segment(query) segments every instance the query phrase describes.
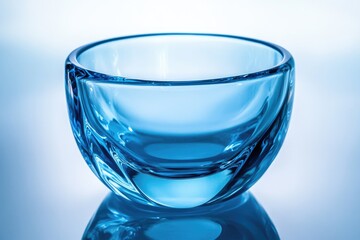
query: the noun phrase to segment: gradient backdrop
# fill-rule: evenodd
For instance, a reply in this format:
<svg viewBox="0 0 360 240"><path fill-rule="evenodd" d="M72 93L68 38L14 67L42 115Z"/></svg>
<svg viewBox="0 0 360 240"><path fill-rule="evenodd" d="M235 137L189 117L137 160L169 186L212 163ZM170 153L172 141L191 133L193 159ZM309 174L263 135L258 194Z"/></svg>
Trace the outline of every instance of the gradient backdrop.
<svg viewBox="0 0 360 240"><path fill-rule="evenodd" d="M64 91L64 61L68 53L75 48L86 43L111 37L140 33L163 32L205 32L241 35L271 41L288 49L294 56L296 63L296 93L292 120L287 138L276 160L260 181L251 190L272 219L282 239L360 239L360 13L360 2L355 0L323 1L306 0L302 1L249 1L229 0L217 1L193 0L171 1L107 0L103 1L87 0L66 0L60 1L28 0L10 1L0 0L0 221L0 239L80 239L87 223L108 191L89 170L79 153L69 126Z"/></svg>

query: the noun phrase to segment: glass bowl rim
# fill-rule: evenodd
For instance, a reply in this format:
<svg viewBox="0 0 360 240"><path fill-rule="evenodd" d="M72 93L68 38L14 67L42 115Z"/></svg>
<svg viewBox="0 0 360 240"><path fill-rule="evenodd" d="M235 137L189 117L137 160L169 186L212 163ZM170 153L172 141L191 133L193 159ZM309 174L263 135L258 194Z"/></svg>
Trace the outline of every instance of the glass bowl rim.
<svg viewBox="0 0 360 240"><path fill-rule="evenodd" d="M244 81L254 80L275 74L288 71L289 69L293 67L293 58L289 51L278 45L266 41L240 36L224 34L206 33L170 32L168 33L154 33L130 35L106 39L87 44L77 48L70 53L66 60L66 65L71 65L75 67L75 71L80 71L82 76L86 75L89 80L100 82L109 82L122 84L151 85L163 85L167 86L178 85L203 85ZM82 53L96 46L110 42L124 40L134 38L152 37L154 36L204 36L235 39L259 44L271 48L281 54L282 58L278 63L271 67L260 71L243 74L232 76L208 79L198 79L181 81L142 79L137 79L114 75L98 72L86 67L79 63L78 58Z"/></svg>

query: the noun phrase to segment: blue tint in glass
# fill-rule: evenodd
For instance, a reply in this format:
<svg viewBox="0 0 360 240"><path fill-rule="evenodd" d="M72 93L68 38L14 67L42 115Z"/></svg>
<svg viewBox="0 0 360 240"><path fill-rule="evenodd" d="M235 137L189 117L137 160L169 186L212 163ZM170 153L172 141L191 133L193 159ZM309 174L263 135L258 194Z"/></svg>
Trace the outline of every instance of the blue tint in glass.
<svg viewBox="0 0 360 240"><path fill-rule="evenodd" d="M224 35L200 34L154 34L117 38L84 46L71 53L66 61L66 90L71 126L78 145L86 161L92 170L114 193L125 198L151 205L178 208L188 208L221 201L244 192L255 183L270 165L282 145L287 129L292 107L294 80L294 63L290 54L279 46L256 40Z"/></svg>

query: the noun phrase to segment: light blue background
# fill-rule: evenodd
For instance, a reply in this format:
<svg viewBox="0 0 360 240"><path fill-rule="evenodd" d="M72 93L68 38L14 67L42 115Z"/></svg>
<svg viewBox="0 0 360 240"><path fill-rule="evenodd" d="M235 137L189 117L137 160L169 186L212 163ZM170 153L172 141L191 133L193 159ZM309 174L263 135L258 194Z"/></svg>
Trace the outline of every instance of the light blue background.
<svg viewBox="0 0 360 240"><path fill-rule="evenodd" d="M293 54L296 62L296 90L294 110L289 132L283 147L274 163L260 181L251 190L272 219L282 239L360 239L360 147L360 79L358 73L360 69L360 2L355 0L333 1L237 1L233 0L221 1L136 1L114 0L101 1L87 0L74 1L70 0L58 1L25 0L11 1L0 0L0 204L0 239L80 239L87 222L108 191L89 170L78 151L69 126L64 93L64 60L69 52L82 44L106 38L139 33L162 32L208 32L241 35L266 40L283 46Z"/></svg>

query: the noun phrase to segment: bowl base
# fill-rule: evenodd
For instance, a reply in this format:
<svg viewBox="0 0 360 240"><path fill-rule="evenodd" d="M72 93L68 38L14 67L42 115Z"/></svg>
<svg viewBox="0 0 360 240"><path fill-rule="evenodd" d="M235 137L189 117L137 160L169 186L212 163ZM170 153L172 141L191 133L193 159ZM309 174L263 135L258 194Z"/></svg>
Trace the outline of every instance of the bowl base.
<svg viewBox="0 0 360 240"><path fill-rule="evenodd" d="M134 184L144 196L161 205L174 208L188 208L200 206L208 202L216 196L232 179L233 173L229 168L220 172L204 176L191 178L170 178L160 177L148 174L139 173L133 177L133 182Z"/></svg>

